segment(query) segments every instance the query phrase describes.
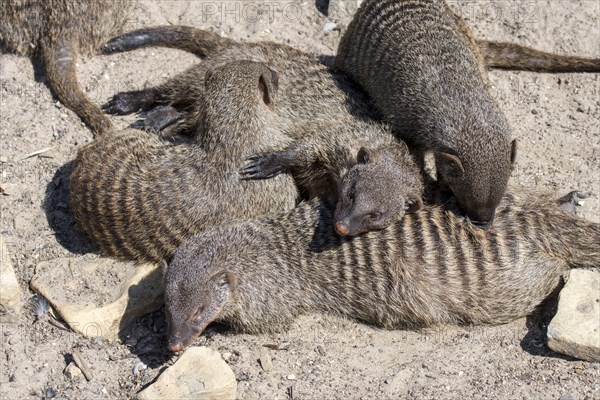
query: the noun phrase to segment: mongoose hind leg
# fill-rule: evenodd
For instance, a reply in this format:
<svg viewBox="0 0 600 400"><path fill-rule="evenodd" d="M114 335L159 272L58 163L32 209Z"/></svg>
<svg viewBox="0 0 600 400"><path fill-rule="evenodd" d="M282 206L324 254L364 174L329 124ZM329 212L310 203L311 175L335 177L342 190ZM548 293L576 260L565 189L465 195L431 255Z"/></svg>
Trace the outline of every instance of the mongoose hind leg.
<svg viewBox="0 0 600 400"><path fill-rule="evenodd" d="M145 111L149 109L160 102L161 98L161 93L154 88L135 91L121 92L116 94L108 100L108 102L101 106L105 113L116 115L126 115L141 111Z"/></svg>
<svg viewBox="0 0 600 400"><path fill-rule="evenodd" d="M62 103L70 109L74 111L92 131L96 136L111 129L112 125L111 121L103 114L101 109L86 96L81 89L78 83L76 73L76 61L78 50L76 47L76 41L69 38L61 38L56 42L52 39L52 43L42 48L42 54L45 71L48 77L49 82L55 94Z"/></svg>
<svg viewBox="0 0 600 400"><path fill-rule="evenodd" d="M134 122L131 126L133 128L140 129L151 132L159 132L168 133L174 126L178 122L183 118L183 114L178 111L172 106L159 106L139 114L139 119Z"/></svg>

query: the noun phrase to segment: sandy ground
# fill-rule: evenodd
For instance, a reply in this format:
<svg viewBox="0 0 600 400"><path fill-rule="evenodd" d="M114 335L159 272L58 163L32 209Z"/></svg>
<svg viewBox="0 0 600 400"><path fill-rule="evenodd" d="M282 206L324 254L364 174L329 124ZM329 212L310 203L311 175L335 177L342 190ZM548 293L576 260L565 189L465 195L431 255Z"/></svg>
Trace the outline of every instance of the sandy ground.
<svg viewBox="0 0 600 400"><path fill-rule="evenodd" d="M347 320L318 315L300 318L287 333L275 335L243 335L230 333L223 327L210 328L198 342L223 352L239 381L238 396L244 399L315 399L432 398L600 399L600 365L579 361L551 352L545 344L544 327L551 306L545 314L499 327L449 328L434 332L383 331ZM0 55L0 107L1 185L9 195L1 197L1 230L8 243L25 302L33 293L27 288L37 263L63 257L86 257L76 253L94 250L87 239L74 232L66 198L57 198L46 213L44 202L47 192L64 191L64 173L56 172L75 157L77 149L93 137L76 116L54 99L29 59L10 55ZM37 322L27 310L0 325L0 393L5 399L46 398L83 399L132 397L175 360L165 349L165 324L162 310L139 319L123 334L123 341L89 340L51 326L45 319ZM595 192L580 211L583 217L600 222L600 76L596 74L544 74L491 71L494 92L511 123L519 143L518 165L511 180L527 186L554 189L560 194L579 188ZM323 32L323 24L340 19L317 11L325 3L276 1L256 3L192 1L146 1L142 10L131 17L131 27L165 24L185 24L206 28L239 40L273 40L318 53L334 54L339 38L339 31ZM450 2L473 28L478 37L517 42L550 51L600 57L600 1ZM81 61L78 76L88 94L100 104L115 92L155 84L199 61L189 54L169 49L151 49ZM89 362L94 373L93 381L72 381L62 373L76 347ZM274 369L266 374L257 361L262 350L272 356ZM52 146L43 156L25 158L29 153ZM118 127L125 127L133 118L114 118ZM133 369L141 360L149 367L134 375ZM263 344L281 344L287 350L269 350Z"/></svg>

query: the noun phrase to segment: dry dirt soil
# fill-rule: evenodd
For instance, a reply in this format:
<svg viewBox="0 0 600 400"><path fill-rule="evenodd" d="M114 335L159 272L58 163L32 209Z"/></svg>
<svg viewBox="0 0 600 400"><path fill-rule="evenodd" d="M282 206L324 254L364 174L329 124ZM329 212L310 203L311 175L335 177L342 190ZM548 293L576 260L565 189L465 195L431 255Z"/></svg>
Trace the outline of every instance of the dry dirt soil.
<svg viewBox="0 0 600 400"><path fill-rule="evenodd" d="M235 334L220 326L210 328L197 344L220 349L238 378L238 397L244 399L385 399L389 398L448 399L460 398L495 399L600 399L600 365L555 354L546 347L545 328L552 311L552 303L540 315L497 327L450 327L434 332L384 331L352 321L317 314L300 318L286 333L274 335ZM64 166L75 157L78 148L93 138L77 117L52 97L40 68L24 57L0 55L0 95L1 185L9 195L1 196L1 232L7 240L25 303L33 294L28 287L37 263L63 257L78 258L93 248L87 239L74 231L66 196L45 208L46 194L65 191ZM131 398L177 359L165 350L165 323L162 309L135 321L119 341L90 340L57 328L44 319L36 322L26 307L18 316L0 325L0 394L7 399L32 398L95 399ZM581 188L595 193L580 210L583 217L600 222L599 182L600 156L600 74L545 74L491 71L493 91L509 119L519 142L518 165L511 180L527 186L552 189L559 193ZM325 22L347 23L347 18L322 13L325 1L228 2L145 0L130 22L132 28L162 24L185 24L208 29L238 40L274 40L320 54L334 54L340 37L340 31L324 32ZM600 1L451 1L453 7L466 19L478 37L520 43L548 51L600 57ZM154 85L200 61L190 54L170 49L149 49L80 61L78 76L88 95L101 104L115 92ZM93 381L70 380L63 371L76 347L95 373ZM257 360L263 350L273 357L273 370L264 373ZM113 119L122 128L133 121L133 117ZM26 157L29 153L51 147L43 156ZM279 344L280 350L267 349L264 344Z"/></svg>

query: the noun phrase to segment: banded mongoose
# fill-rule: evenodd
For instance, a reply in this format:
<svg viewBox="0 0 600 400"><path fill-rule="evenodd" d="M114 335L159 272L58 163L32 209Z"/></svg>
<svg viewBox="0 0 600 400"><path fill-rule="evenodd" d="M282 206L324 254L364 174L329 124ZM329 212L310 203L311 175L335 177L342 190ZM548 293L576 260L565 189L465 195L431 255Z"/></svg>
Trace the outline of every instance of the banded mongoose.
<svg viewBox="0 0 600 400"><path fill-rule="evenodd" d="M76 64L78 56L86 57L92 55L112 37L120 32L137 7L137 2L133 0L103 0L85 1L63 0L1 0L0 5L0 47L21 55L40 57L51 88L59 100L78 115L96 135L111 129L111 122L98 106L90 100L80 87L76 75Z"/></svg>
<svg viewBox="0 0 600 400"><path fill-rule="evenodd" d="M483 230L439 206L426 206L416 213L407 215L387 229L349 238L336 235L331 228L333 210L332 205L317 199L302 204L288 212L205 231L189 239L178 249L165 273L165 294L168 329L168 346L171 351L180 351L202 333L208 324L216 320L223 321L238 331L253 333L284 330L299 315L311 312L326 312L346 316L389 329L426 327L447 324L501 324L531 313L560 283L562 274L574 265L600 267L600 225L583 220L563 210L556 201L507 193L497 212L495 224L488 230Z"/></svg>
<svg viewBox="0 0 600 400"><path fill-rule="evenodd" d="M180 36L196 39L195 46L205 54L214 53L210 58L179 76L154 89L119 94L106 106L110 112L133 111L151 105L168 103L180 110L191 108L203 95L203 88L196 83L203 70L224 61L240 58L249 58L262 61L281 72L278 108L277 129L298 141L285 150L254 156L252 165L243 171L246 178L266 178L290 169L300 185L312 196L337 192L337 181L346 173L349 163L355 163L357 151L362 147L376 147L395 146L385 153L390 157L383 158L390 173L388 177L379 177L381 185L386 180L388 189L395 191L375 199L375 192L365 191L361 197L365 202L354 209L355 218L361 218L360 229L380 229L396 218L401 218L405 211L413 211L421 206L422 180L411 156L402 143L395 147L398 142L387 124L372 120L375 114L365 95L339 73L334 73L316 57L284 45L272 43L238 43L220 37L212 33L188 28L195 32L181 31ZM177 120L177 114L167 107L152 115L153 123L157 121L159 126L169 125L163 121L173 115ZM193 47L183 39L177 44L188 49ZM358 234L359 225L349 229L348 234ZM164 35L182 28L169 28ZM116 39L107 45L112 46L122 39ZM402 169L393 172L392 165Z"/></svg>
<svg viewBox="0 0 600 400"><path fill-rule="evenodd" d="M209 59L159 86L138 91L117 93L105 106L106 111L113 114L126 114L149 109L157 105L171 104L180 111L189 111L190 105L202 96L202 89L195 84L202 77L206 68L235 59L246 58L265 62L281 71L285 81L289 83L288 88L282 88L282 99L290 99L289 107L286 103L281 104L287 115L295 120L328 119L335 121L349 110L356 117L373 116L377 113L369 107L365 109L365 102L356 98L356 91L344 76L326 67L326 57L318 58L285 45L270 42L240 43L200 29L183 26L159 26L128 32L109 41L103 49L104 54L128 51L148 46L163 46L185 50ZM591 72L600 71L600 60L569 56L562 56L543 52L515 44L473 40L473 46L479 46L488 67L508 69L517 69L544 72ZM161 119L159 126L153 125L154 120L146 121L144 127L154 129L163 127L166 121ZM464 31L469 33L462 20L456 17L456 21ZM339 88L332 90L331 81ZM341 106L339 102L347 102L347 106ZM194 119L188 115L184 120ZM339 87L347 94L340 92Z"/></svg>
<svg viewBox="0 0 600 400"><path fill-rule="evenodd" d="M327 134L298 140L285 150L258 154L251 157L249 162L241 171L243 179L260 179L271 178L285 172L291 173L300 187L307 191L310 197L329 196L332 201L344 206L340 206L334 217L334 227L339 234L354 236L370 230L383 229L402 217L407 212L413 212L421 208L422 204L423 187L422 176L406 145L393 137L388 125L375 122L358 121L354 124L342 126L335 130L335 135L328 135L329 125L322 126L312 125L311 129L323 132ZM340 185L342 178L345 183Z"/></svg>
<svg viewBox="0 0 600 400"><path fill-rule="evenodd" d="M600 61L552 55L513 45L482 41L478 44L461 18L454 14L443 0L364 0L341 39L334 65L359 83L369 94L380 111L393 126L394 131L410 145L434 152L438 175L444 179L456 196L461 206L472 221L488 228L493 220L494 211L504 193L516 156L516 141L510 139L511 130L503 113L490 94L487 73L487 66L544 71L566 71L568 64L575 71L600 70Z"/></svg>
<svg viewBox="0 0 600 400"><path fill-rule="evenodd" d="M98 245L102 254L131 260L157 262L169 259L180 244L195 233L214 225L289 209L295 206L298 195L293 179L284 175L271 180L250 182L241 180L238 171L251 154L274 148L285 148L291 140L273 128L276 116L275 105L278 78L276 73L263 64L247 61L238 61L208 71L201 110L203 131L192 142L174 143L159 139L156 135L133 129L106 134L81 148L74 163L70 184L70 203L78 224Z"/></svg>

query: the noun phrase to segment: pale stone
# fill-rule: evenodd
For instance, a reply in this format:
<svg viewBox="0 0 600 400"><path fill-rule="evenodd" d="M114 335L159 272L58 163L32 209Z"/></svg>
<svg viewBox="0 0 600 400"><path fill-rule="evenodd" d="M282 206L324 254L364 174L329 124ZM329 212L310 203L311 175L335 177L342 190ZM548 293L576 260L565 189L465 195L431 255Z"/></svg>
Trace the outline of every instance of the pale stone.
<svg viewBox="0 0 600 400"><path fill-rule="evenodd" d="M6 243L2 235L0 233L0 304L4 309L4 310L9 312L14 310L20 305L20 287L15 274Z"/></svg>
<svg viewBox="0 0 600 400"><path fill-rule="evenodd" d="M273 367L272 360L269 354L265 351L262 351L259 359L262 369L266 372L267 372L271 371Z"/></svg>
<svg viewBox="0 0 600 400"><path fill-rule="evenodd" d="M237 384L235 375L229 366L221 357L218 351L205 347L189 347L175 363L159 376L153 384L138 394L138 400L181 399L210 400L236 400Z"/></svg>
<svg viewBox="0 0 600 400"><path fill-rule="evenodd" d="M330 18L338 21L342 28L343 27L347 26L353 18L356 12L360 6L363 0L329 0L327 15Z"/></svg>
<svg viewBox="0 0 600 400"><path fill-rule="evenodd" d="M116 338L120 330L124 328L136 318L159 309L164 302L161 266L153 264L134 265L133 263L125 263L106 258L84 256L76 258L61 258L37 264L35 276L31 279L31 287L48 299L54 308L74 331L88 338L102 337L107 338Z"/></svg>
<svg viewBox="0 0 600 400"><path fill-rule="evenodd" d="M558 310L548 327L547 333L548 339L548 346L554 351L577 358L592 361L600 361L600 271L579 269L572 269L569 279L559 296Z"/></svg>
<svg viewBox="0 0 600 400"><path fill-rule="evenodd" d="M71 380L76 380L83 379L83 374L81 370L75 364L71 362L67 366L64 371L65 376Z"/></svg>

